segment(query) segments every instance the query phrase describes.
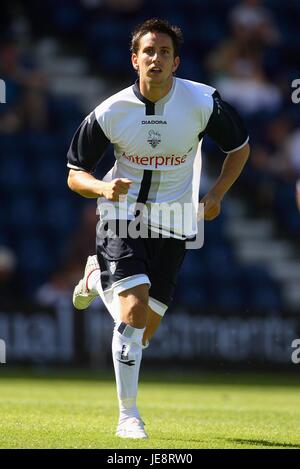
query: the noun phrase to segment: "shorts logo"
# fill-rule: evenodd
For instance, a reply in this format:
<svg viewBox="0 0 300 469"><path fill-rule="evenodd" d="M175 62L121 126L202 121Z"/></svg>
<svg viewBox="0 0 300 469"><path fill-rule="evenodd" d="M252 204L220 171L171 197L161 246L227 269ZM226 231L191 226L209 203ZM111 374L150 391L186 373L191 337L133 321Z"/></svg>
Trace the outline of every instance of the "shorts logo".
<svg viewBox="0 0 300 469"><path fill-rule="evenodd" d="M149 139L148 137L147 141L152 147L153 148L157 147L160 142L161 144L161 137L160 133L154 130L150 130L148 133Z"/></svg>
<svg viewBox="0 0 300 469"><path fill-rule="evenodd" d="M114 274L116 270L117 266L116 262L113 261L109 263L109 268L112 274Z"/></svg>

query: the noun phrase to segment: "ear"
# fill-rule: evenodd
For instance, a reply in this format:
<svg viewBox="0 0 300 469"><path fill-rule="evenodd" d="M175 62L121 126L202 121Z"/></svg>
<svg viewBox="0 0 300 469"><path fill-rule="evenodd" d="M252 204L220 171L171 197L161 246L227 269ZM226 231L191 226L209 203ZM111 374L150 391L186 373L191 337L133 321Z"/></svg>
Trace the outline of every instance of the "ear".
<svg viewBox="0 0 300 469"><path fill-rule="evenodd" d="M133 68L137 71L139 68L138 63L137 54L133 53L131 56L131 60Z"/></svg>
<svg viewBox="0 0 300 469"><path fill-rule="evenodd" d="M174 74L177 69L180 63L180 57L178 56L176 57L175 58L173 64L172 71Z"/></svg>

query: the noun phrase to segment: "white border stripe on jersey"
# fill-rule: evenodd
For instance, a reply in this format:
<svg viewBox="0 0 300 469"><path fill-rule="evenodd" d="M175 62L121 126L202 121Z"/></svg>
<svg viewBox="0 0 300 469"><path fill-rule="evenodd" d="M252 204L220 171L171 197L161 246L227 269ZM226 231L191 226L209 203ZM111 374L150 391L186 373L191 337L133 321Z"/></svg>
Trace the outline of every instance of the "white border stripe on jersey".
<svg viewBox="0 0 300 469"><path fill-rule="evenodd" d="M246 140L243 144L236 148L229 151L226 151L222 149L223 152L226 153L231 153L237 151L247 144L249 140L249 135Z"/></svg>
<svg viewBox="0 0 300 469"><path fill-rule="evenodd" d="M67 167L69 167L71 169L79 170L83 171L88 172L86 169L79 167L76 166L69 163L68 162Z"/></svg>

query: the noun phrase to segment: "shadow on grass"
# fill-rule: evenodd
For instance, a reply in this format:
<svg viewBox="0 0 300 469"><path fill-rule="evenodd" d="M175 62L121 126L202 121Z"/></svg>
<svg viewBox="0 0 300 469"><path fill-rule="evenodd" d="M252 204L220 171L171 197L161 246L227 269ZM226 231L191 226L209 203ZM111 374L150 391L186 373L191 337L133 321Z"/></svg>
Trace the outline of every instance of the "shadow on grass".
<svg viewBox="0 0 300 469"><path fill-rule="evenodd" d="M215 438L217 439L221 439L228 442L245 444L250 445L257 449L258 445L267 447L272 448L289 448L300 449L300 444L294 444L277 442L265 440L254 439L232 438ZM176 441L185 443L189 442L201 444L208 440L192 439L180 439L176 438ZM160 437L160 440L173 442L175 438L169 437L171 438L165 437Z"/></svg>
<svg viewBox="0 0 300 469"><path fill-rule="evenodd" d="M295 448L300 449L300 443L298 444L283 443L265 440L250 439L236 438L228 438L225 440L230 441L235 443L250 444L254 446L255 446L259 445L268 447L272 447L277 448L275 447L282 448Z"/></svg>
<svg viewBox="0 0 300 469"><path fill-rule="evenodd" d="M208 440L191 439L189 438L184 439L180 439L176 437L176 442L182 442L186 444L190 442L195 443L203 443ZM160 435L159 440L165 441L169 441L173 443L174 441L174 437L161 437Z"/></svg>

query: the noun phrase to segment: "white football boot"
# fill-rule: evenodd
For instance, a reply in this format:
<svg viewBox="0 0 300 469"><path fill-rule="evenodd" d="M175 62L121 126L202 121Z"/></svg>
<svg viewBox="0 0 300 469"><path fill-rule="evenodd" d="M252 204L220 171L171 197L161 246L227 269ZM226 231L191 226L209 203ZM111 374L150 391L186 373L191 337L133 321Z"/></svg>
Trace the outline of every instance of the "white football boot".
<svg viewBox="0 0 300 469"><path fill-rule="evenodd" d="M88 257L86 264L83 278L79 282L74 289L73 296L73 304L75 308L79 310L83 310L87 308L98 295L98 293L91 292L88 288L88 279L91 273L95 271L95 270L99 270L100 275L100 269L96 255Z"/></svg>
<svg viewBox="0 0 300 469"><path fill-rule="evenodd" d="M132 418L127 418L126 420L119 424L117 428L116 435L117 436L121 438L142 439L146 439L149 437L148 436L144 429L144 424L142 420L134 417L130 417Z"/></svg>

